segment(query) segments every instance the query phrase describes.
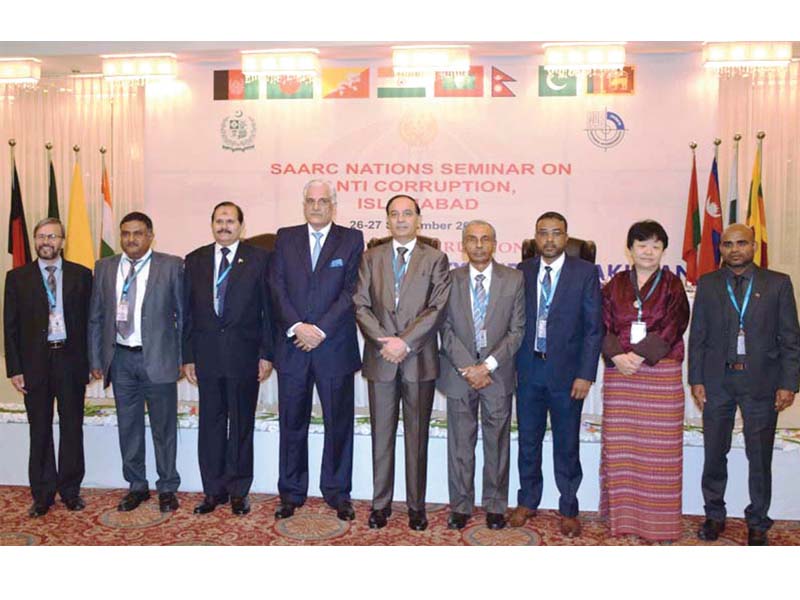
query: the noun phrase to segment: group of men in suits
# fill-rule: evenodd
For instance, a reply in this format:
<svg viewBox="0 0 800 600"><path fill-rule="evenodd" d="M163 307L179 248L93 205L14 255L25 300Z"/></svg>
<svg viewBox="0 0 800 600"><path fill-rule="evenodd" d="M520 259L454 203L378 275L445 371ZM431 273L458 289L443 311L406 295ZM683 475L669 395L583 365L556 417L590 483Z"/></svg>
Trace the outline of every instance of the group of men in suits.
<svg viewBox="0 0 800 600"><path fill-rule="evenodd" d="M233 514L247 514L253 474L253 431L259 384L271 374L273 358L278 375L280 435L278 520L293 516L308 494L308 434L314 388L322 406L325 433L320 486L324 499L342 521L356 518L350 498L353 460L354 374L360 369L367 380L372 438L373 498L368 527L383 528L392 514L395 442L402 405L408 527L421 532L428 524L425 508L428 434L435 389L447 396L448 437L449 529L465 528L474 510L475 449L480 421L484 458L482 503L489 529L523 525L536 514L543 492L542 447L549 416L562 534L572 538L581 534L577 493L582 477L579 450L582 405L595 378L603 333L599 282L592 264L566 255L567 221L560 213L546 212L536 220L535 239L538 255L511 269L493 260L498 238L491 223L475 219L464 226L462 240L469 264L450 271L446 255L417 237L422 215L416 199L402 194L388 199L385 209L391 237L365 251L362 232L335 225L336 189L330 181L312 180L302 189L305 224L279 229L273 254L240 241L244 220L242 209L229 201L216 205L210 218L214 242L180 258L153 251L154 228L147 214L126 214L120 225L122 254L97 261L93 288L91 271L60 258L65 231L57 219L44 219L34 229L38 261L7 273L4 317L7 371L15 388L24 394L30 425L31 517L46 514L58 492L69 510L81 510L83 395L89 376L114 385L124 477L131 487L117 508L131 511L150 497L145 467L144 412L147 405L156 457L160 511L178 509L176 456L177 380L183 375L199 388L200 410L198 453L205 498L193 511L203 515L230 501ZM697 535L713 541L724 528L725 463L736 405L742 408L750 470L751 503L746 512L752 543L766 543L771 476L770 467L777 413L792 403L800 375L800 331L789 277L753 266L753 233L744 226L732 226L722 235L723 268L700 279L690 340L689 375L693 395L704 414L706 457L702 483L708 518ZM512 397L517 394L520 487L516 507L507 518ZM54 455L52 432L53 397L58 401L61 433L58 463ZM357 325L364 335L363 361L358 348Z"/></svg>

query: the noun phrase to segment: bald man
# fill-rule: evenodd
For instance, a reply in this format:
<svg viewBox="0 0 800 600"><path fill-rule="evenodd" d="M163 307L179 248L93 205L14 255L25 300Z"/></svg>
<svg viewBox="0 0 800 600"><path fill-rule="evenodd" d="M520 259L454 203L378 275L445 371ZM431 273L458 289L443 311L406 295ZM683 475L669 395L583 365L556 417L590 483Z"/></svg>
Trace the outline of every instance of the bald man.
<svg viewBox="0 0 800 600"><path fill-rule="evenodd" d="M720 247L723 265L719 270L705 275L698 282L689 341L689 381L695 404L703 414L705 456L702 482L706 519L698 531L700 540L714 541L725 528L726 511L724 497L727 480L727 459L737 406L741 409L749 468L750 503L744 511L748 529L748 545L764 545L768 543L767 532L774 522L767 516L771 498L771 461L778 413L793 404L800 377L800 329L792 284L788 275L757 267L754 263L755 246L753 232L745 225L735 224L724 230Z"/></svg>

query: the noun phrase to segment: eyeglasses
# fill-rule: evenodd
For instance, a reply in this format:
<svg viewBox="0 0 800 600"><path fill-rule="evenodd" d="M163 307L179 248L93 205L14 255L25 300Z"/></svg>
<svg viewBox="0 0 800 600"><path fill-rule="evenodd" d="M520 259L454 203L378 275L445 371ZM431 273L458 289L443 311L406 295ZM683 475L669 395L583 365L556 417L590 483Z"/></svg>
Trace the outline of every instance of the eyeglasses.
<svg viewBox="0 0 800 600"><path fill-rule="evenodd" d="M64 237L58 234L50 233L52 234L37 234L34 238L38 241L46 241L53 242L58 239L62 239L60 238Z"/></svg>

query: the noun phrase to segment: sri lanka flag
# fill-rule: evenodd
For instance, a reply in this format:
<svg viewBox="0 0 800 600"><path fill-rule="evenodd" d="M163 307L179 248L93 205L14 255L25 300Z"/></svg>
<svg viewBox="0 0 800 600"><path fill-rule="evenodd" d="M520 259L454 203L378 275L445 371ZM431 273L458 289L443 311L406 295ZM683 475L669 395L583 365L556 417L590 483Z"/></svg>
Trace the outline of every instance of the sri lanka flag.
<svg viewBox="0 0 800 600"><path fill-rule="evenodd" d="M762 157L762 145L759 140L753 171L750 189L747 219L747 225L753 229L754 233L755 249L754 262L758 267L768 268L767 235L767 227L761 175Z"/></svg>
<svg viewBox="0 0 800 600"><path fill-rule="evenodd" d="M719 187L717 160L716 155L713 160L708 182L704 213L698 270L699 276L717 269L720 263L720 252L719 247L723 229L723 225Z"/></svg>
<svg viewBox="0 0 800 600"><path fill-rule="evenodd" d="M697 248L701 241L696 166L696 159L693 154L693 160L686 216L683 245L682 256L686 263L686 281L696 285L698 277L698 271Z"/></svg>

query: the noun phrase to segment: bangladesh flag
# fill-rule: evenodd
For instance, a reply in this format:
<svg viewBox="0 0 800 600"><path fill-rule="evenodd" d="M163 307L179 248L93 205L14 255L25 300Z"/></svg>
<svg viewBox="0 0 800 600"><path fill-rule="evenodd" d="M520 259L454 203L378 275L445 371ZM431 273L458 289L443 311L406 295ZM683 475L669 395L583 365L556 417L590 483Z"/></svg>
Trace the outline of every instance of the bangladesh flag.
<svg viewBox="0 0 800 600"><path fill-rule="evenodd" d="M267 99L313 99L313 80L300 77L282 77L276 80L267 80Z"/></svg>

